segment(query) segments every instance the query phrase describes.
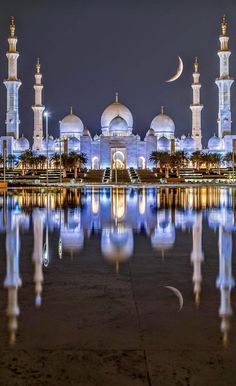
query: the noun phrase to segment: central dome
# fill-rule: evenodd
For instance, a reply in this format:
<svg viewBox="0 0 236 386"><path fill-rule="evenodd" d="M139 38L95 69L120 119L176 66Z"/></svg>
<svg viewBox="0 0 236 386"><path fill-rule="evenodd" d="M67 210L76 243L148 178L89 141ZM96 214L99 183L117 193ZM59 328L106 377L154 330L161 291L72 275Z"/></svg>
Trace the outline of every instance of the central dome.
<svg viewBox="0 0 236 386"><path fill-rule="evenodd" d="M80 118L77 116L73 114L72 107L70 113L70 114L64 117L60 123L60 133L61 137L77 137L83 134L84 128L84 126Z"/></svg>
<svg viewBox="0 0 236 386"><path fill-rule="evenodd" d="M174 122L168 115L164 114L163 108L162 106L161 113L154 118L151 123L151 127L154 131L156 135L170 137L174 137L175 130L175 126Z"/></svg>
<svg viewBox="0 0 236 386"><path fill-rule="evenodd" d="M124 105L119 102L118 93L116 93L116 97L115 102L108 106L104 111L101 117L101 124L102 132L108 134L109 134L109 128L111 123L114 118L118 117L122 118L126 121L128 130L131 132L133 127L133 118L131 113L129 109Z"/></svg>
<svg viewBox="0 0 236 386"><path fill-rule="evenodd" d="M111 122L109 126L109 131L111 135L127 134L128 130L129 131L127 122L126 121L126 120L119 116L116 116Z"/></svg>

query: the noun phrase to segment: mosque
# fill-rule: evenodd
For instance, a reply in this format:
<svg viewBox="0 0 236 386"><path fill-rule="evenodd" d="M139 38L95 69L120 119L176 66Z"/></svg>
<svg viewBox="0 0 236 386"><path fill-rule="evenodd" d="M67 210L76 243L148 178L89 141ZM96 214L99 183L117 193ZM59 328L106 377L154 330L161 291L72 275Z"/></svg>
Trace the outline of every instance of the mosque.
<svg viewBox="0 0 236 386"><path fill-rule="evenodd" d="M128 107L121 103L118 93L116 93L114 102L107 106L101 116L101 131L92 138L90 132L84 125L81 119L73 113L72 107L69 114L60 121L60 137L55 139L51 136L44 135L43 124L45 107L42 100L42 93L43 87L41 69L39 59L36 65L35 82L34 86L35 94L35 100L32 108L34 116L33 142L32 150L39 154L47 154L51 157L54 153L75 151L85 153L88 158L87 168L95 169L116 168L122 169L131 167L138 168L149 168L153 166L149 160L151 153L155 151L171 152L182 150L191 153L197 150L202 150L201 112L203 108L200 98L200 92L201 86L200 81L199 64L196 58L194 65L192 88L193 92L193 100L190 106L192 113L192 134L187 136L183 135L178 139L175 135L175 124L172 118L167 115L162 107L160 113L152 119L149 129L143 139L133 132L133 116ZM19 55L17 51L17 38L15 34L15 25L13 17L10 26L10 35L8 39L9 48L6 55L8 60L8 78L4 81L7 91L6 134L0 137L0 152L6 156L14 154L17 158L25 151L31 148L29 140L23 136L19 136L19 89L21 85L17 72L17 62ZM215 82L218 88L219 98L218 121L218 136L215 135L208 140L208 148L202 151L207 152L217 152L222 154L232 151L234 140L236 136L231 134L231 112L230 89L233 81L229 73L229 59L231 53L228 46L229 38L227 31L227 22L224 16L221 24L220 47L218 53L220 64L220 74Z"/></svg>

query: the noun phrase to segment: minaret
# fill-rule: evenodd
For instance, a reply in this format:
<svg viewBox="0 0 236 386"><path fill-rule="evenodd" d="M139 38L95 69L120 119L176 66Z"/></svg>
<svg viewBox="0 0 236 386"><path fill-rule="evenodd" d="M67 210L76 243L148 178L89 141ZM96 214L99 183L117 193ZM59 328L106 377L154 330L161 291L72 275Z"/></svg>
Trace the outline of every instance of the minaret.
<svg viewBox="0 0 236 386"><path fill-rule="evenodd" d="M192 86L193 92L193 102L190 108L192 112L192 136L196 143L196 149L201 151L202 147L202 143L201 122L201 112L204 106L200 104L200 93L201 85L199 82L200 75L199 70L199 64L197 59L196 57L194 65L193 82Z"/></svg>
<svg viewBox="0 0 236 386"><path fill-rule="evenodd" d="M218 54L220 61L220 75L215 82L218 87L219 91L219 99L218 122L218 134L219 138L225 137L223 136L231 133L231 113L230 90L233 80L229 74L229 58L231 54L229 50L228 45L229 38L227 34L227 28L228 24L224 15L221 26L222 33L219 38L220 42L220 51L219 49Z"/></svg>
<svg viewBox="0 0 236 386"><path fill-rule="evenodd" d="M191 261L193 265L193 274L192 281L193 279L194 289L195 301L196 305L199 305L200 301L201 283L202 282L201 265L204 259L204 257L202 249L202 214L197 213L197 217L195 223L194 223L192 232L193 236L193 247L191 255Z"/></svg>
<svg viewBox="0 0 236 386"><path fill-rule="evenodd" d="M219 274L216 282L216 286L220 289L221 297L219 312L219 315L221 319L221 329L223 336L223 342L226 346L228 342L228 334L230 327L230 319L233 313L231 305L231 291L235 284L234 279L232 275L232 231L228 231L220 224L219 231Z"/></svg>
<svg viewBox="0 0 236 386"><path fill-rule="evenodd" d="M9 48L6 55L8 60L8 78L4 82L7 89L7 105L6 122L5 120L6 126L6 135L12 136L16 139L20 138L19 137L19 124L20 124L18 107L19 101L18 94L19 88L21 85L21 81L17 77L17 62L19 55L16 49L17 42L17 38L15 35L15 28L14 19L12 16L10 27L10 35L8 39Z"/></svg>
<svg viewBox="0 0 236 386"><path fill-rule="evenodd" d="M41 209L36 208L33 212L34 234L34 245L33 254L32 258L35 266L34 278L35 288L35 295L36 293L35 301L35 305L40 307L41 303L42 286L43 280L43 271L42 267L43 255L43 221L42 214L40 210Z"/></svg>
<svg viewBox="0 0 236 386"><path fill-rule="evenodd" d="M8 304L6 313L8 318L8 327L10 335L10 343L14 345L16 337L16 332L18 328L18 324L17 320L20 313L18 302L18 288L23 284L20 277L19 266L20 242L19 228L19 224L18 220L13 218L13 213L11 213L6 233L6 254L7 270L6 277L4 281L4 285L8 290Z"/></svg>
<svg viewBox="0 0 236 386"><path fill-rule="evenodd" d="M35 94L35 103L32 107L34 114L34 140L33 149L36 150L42 150L43 136L43 112L45 108L42 104L42 92L43 88L42 81L42 75L40 71L41 66L39 60L39 58L36 65L35 82L34 86Z"/></svg>

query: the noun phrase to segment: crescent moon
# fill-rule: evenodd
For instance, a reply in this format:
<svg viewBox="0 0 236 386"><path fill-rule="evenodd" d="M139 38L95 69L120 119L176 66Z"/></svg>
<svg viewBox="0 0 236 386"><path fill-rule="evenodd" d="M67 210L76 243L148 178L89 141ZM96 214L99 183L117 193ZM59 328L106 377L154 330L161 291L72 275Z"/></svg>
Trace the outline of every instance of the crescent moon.
<svg viewBox="0 0 236 386"><path fill-rule="evenodd" d="M179 301L179 313L183 307L183 303L184 303L182 294L181 293L177 288L169 286L166 286L164 287L172 291L177 297Z"/></svg>
<svg viewBox="0 0 236 386"><path fill-rule="evenodd" d="M176 73L173 77L166 81L167 82L172 82L178 79L181 75L183 71L184 66L183 63L182 58L181 60L180 56L178 56L179 61L179 65Z"/></svg>

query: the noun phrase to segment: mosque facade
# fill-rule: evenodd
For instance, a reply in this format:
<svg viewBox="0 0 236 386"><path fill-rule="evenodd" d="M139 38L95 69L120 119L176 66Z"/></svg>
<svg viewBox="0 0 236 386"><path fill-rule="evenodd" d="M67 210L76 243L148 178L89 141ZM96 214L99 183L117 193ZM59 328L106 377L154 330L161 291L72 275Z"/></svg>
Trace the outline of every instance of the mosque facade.
<svg viewBox="0 0 236 386"><path fill-rule="evenodd" d="M69 114L60 121L60 137L55 139L51 136L45 136L43 125L45 107L42 100L42 93L43 89L41 67L39 60L37 60L34 86L35 98L32 108L34 117L33 142L32 148L27 138L19 135L19 99L18 95L21 82L18 78L17 69L17 60L19 56L17 49L17 38L15 34L15 26L13 17L10 26L10 35L8 39L8 51L6 55L8 60L8 77L4 82L7 92L6 133L0 137L0 153L7 156L14 154L17 158L25 151L31 149L38 154L47 154L51 157L55 153L68 152L86 153L88 160L87 167L94 169L117 168L123 169L132 167L137 168L149 168L153 166L149 159L152 151L172 152L182 150L191 154L198 149L207 152L216 152L223 154L232 151L236 135L232 135L231 128L232 123L231 116L231 109L230 90L233 83L229 70L229 59L231 53L228 46L229 38L227 31L227 22L224 16L221 24L220 47L218 53L220 64L220 73L215 82L218 88L219 99L218 120L218 134L209 139L207 149L202 149L201 113L203 108L200 96L201 86L200 82L199 63L195 59L192 88L193 92L193 100L190 106L192 113L192 134L187 136L183 135L178 139L175 135L175 124L172 118L167 115L162 107L160 113L152 119L149 129L142 140L139 135L134 133L132 114L128 107L121 103L117 92L114 101L102 112L100 133L93 137L80 118L74 114L72 108Z"/></svg>

